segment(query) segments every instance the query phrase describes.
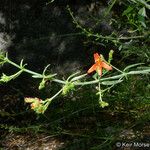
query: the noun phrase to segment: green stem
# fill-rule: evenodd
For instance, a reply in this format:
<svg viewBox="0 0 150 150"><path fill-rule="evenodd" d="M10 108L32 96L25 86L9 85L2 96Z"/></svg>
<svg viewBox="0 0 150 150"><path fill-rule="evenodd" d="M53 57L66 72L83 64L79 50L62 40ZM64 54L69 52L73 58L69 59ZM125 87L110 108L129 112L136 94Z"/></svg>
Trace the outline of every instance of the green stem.
<svg viewBox="0 0 150 150"><path fill-rule="evenodd" d="M54 96L50 98L52 100L59 95L62 91L62 89L58 91Z"/></svg>
<svg viewBox="0 0 150 150"><path fill-rule="evenodd" d="M128 76L126 75L139 74L146 74L150 73L150 69L148 69L137 71L133 71L127 72L129 73L123 72L121 71L117 69L120 73L121 72L121 74L114 76L113 76L106 78L102 78L98 80L94 80L85 82L74 82L74 85L84 85L95 84L99 82L100 81L104 81L116 79L122 78ZM6 61L7 62L12 65L16 67L21 70L23 69L23 71L33 75L36 75L38 79L39 78L43 78L43 75L39 73L37 73L28 69L23 68L18 65L7 58ZM66 84L66 81L61 80L54 78L56 79L51 80L54 82L62 84ZM116 67L115 68L116 70Z"/></svg>
<svg viewBox="0 0 150 150"><path fill-rule="evenodd" d="M99 101L103 102L102 101L102 95L101 90L100 79L99 80L98 86L99 88Z"/></svg>
<svg viewBox="0 0 150 150"><path fill-rule="evenodd" d="M33 75L39 76L39 78L43 78L43 74L42 76L41 74L27 69L23 68L23 70L23 71ZM8 59L6 61L10 64L21 70L22 70L22 68L17 64Z"/></svg>
<svg viewBox="0 0 150 150"><path fill-rule="evenodd" d="M114 66L110 64L110 67L111 65L114 69L123 74L124 72Z"/></svg>
<svg viewBox="0 0 150 150"><path fill-rule="evenodd" d="M82 33L90 37L96 37L98 39L103 39L113 41L114 40L118 40L116 41L120 40L124 40L137 39L143 38L150 34L149 32L144 35L135 36L129 37L112 37L111 35L109 36L105 36L98 34L96 34L85 28L80 25L76 20L74 16L72 11L71 10L69 6L67 8L69 12L71 17L72 17L73 21L73 22L77 27L78 28L82 30ZM114 0L111 5L109 9L108 8L108 13L110 11L114 4L115 4L116 0ZM107 11L106 14L107 16Z"/></svg>
<svg viewBox="0 0 150 150"><path fill-rule="evenodd" d="M104 16L105 17L109 14L112 8L113 7L117 0L113 0L112 4L110 5Z"/></svg>
<svg viewBox="0 0 150 150"><path fill-rule="evenodd" d="M133 75L137 74L135 75L140 74L146 74L150 73L150 69L147 69L138 71L133 71L127 72L129 73L123 72L122 74L110 77L106 78L104 78L97 80L90 81L84 82L79 82L74 84L77 85L84 85L95 84L99 82L100 81L105 81L109 80L122 78L128 76L126 75L131 75L135 74Z"/></svg>
<svg viewBox="0 0 150 150"><path fill-rule="evenodd" d="M39 73L32 71L28 69L24 68L23 71L30 74L38 76L36 77L38 78L43 78L43 75ZM19 69L22 69L19 65L15 63L8 59L6 59L6 63L7 62L12 65ZM53 81L61 84L66 84L66 82L58 79L53 79Z"/></svg>
<svg viewBox="0 0 150 150"><path fill-rule="evenodd" d="M59 95L62 91L62 89L58 91L55 95L50 98L48 98L44 101L46 108L47 108L53 99Z"/></svg>
<svg viewBox="0 0 150 150"><path fill-rule="evenodd" d="M66 81L60 80L58 79L54 79L51 81L62 84L66 84Z"/></svg>
<svg viewBox="0 0 150 150"><path fill-rule="evenodd" d="M146 2L143 0L135 0L142 4L148 9L150 9L150 5Z"/></svg>
<svg viewBox="0 0 150 150"><path fill-rule="evenodd" d="M117 79L122 77L126 75L124 72L124 75L122 74L110 77L106 78L103 78L95 80L84 82L73 83L76 85L84 85L95 84L99 82L100 81L104 81L112 79Z"/></svg>
<svg viewBox="0 0 150 150"><path fill-rule="evenodd" d="M143 35L139 36L125 37L117 37L119 38L115 37L117 38L110 36L104 36L96 34L91 34L91 36L96 37L100 39L113 40L123 40L136 39L142 38L146 37Z"/></svg>

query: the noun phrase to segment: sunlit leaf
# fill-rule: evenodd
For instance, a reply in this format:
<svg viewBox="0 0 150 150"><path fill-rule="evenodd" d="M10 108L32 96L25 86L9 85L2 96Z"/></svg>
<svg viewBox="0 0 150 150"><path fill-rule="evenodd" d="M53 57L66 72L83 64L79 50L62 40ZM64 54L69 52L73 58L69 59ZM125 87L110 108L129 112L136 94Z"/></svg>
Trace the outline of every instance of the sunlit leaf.
<svg viewBox="0 0 150 150"><path fill-rule="evenodd" d="M144 17L148 16L146 15L146 11L145 7L144 7L140 9L138 13L140 15Z"/></svg>
<svg viewBox="0 0 150 150"><path fill-rule="evenodd" d="M144 64L145 63L138 63L134 64L128 66L123 70L125 71L131 68Z"/></svg>
<svg viewBox="0 0 150 150"><path fill-rule="evenodd" d="M122 16L129 14L134 8L130 6L122 13Z"/></svg>

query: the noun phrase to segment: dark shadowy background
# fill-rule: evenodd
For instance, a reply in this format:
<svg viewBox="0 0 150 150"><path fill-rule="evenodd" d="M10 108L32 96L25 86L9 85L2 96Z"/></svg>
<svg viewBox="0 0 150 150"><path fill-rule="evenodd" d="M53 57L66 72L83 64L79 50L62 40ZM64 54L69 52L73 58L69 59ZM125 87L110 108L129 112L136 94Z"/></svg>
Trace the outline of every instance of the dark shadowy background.
<svg viewBox="0 0 150 150"><path fill-rule="evenodd" d="M104 96L104 100L110 103L109 107L103 109L99 107L98 98L95 94L95 87L91 86L85 87L79 87L75 92L71 92L68 96L59 98L53 101L49 108L44 115L38 115L31 111L28 105L24 103L24 97L39 97L44 99L56 93L61 86L50 82L45 90L39 91L38 88L39 81L32 79L28 74L23 74L17 79L5 84L0 84L0 133L2 136L0 146L5 149L51 149L55 150L61 148L65 150L89 150L112 149L117 149L115 145L117 140L148 142L150 138L149 119L149 107L150 89L148 76L138 76L130 77L121 84L111 90ZM74 14L76 20L85 28L89 28L95 33L99 33L104 36L111 35L114 31L115 35L131 36L127 31L130 27L122 15L123 11L127 8L126 4L118 2L109 13L106 17L105 13L108 8L110 1L100 0L56 0L49 4L47 0L0 0L0 50L8 52L9 58L18 63L23 59L28 64L27 68L31 69L37 72L42 72L45 66L51 64L48 72L57 73L60 79L65 78L74 72L80 70L84 74L93 62L93 53L96 52L103 54L107 59L109 50L114 49L114 59L112 63L121 69L127 65L139 62L143 62L148 65L150 61L149 57L150 55L148 46L149 44L149 38L140 40L141 39L122 41L123 50L119 52L119 46L112 41L97 41L92 37L85 36L81 30L74 24L67 8L68 5ZM4 72L8 74L13 74L16 70L9 65L5 65L1 67L0 72ZM113 17L119 22L114 25L109 23ZM137 36L134 32L132 36ZM122 23L120 26L117 24Z"/></svg>

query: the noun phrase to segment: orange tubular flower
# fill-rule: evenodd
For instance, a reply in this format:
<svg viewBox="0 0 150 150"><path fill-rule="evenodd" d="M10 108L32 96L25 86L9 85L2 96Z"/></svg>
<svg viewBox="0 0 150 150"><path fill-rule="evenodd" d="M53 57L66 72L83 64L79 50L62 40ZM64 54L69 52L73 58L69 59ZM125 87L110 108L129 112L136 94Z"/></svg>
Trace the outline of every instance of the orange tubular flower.
<svg viewBox="0 0 150 150"><path fill-rule="evenodd" d="M95 63L87 72L88 74L94 71L98 71L97 72L101 77L102 75L102 70L103 68L109 71L110 70L112 70L112 67L110 66L105 62L101 60L101 58L98 53L95 53L94 56Z"/></svg>

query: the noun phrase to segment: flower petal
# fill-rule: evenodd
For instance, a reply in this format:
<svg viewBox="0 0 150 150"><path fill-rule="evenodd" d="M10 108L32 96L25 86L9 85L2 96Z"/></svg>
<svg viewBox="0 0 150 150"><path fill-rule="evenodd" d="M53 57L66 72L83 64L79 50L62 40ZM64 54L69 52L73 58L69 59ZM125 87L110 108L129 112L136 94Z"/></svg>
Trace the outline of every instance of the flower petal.
<svg viewBox="0 0 150 150"><path fill-rule="evenodd" d="M101 64L103 68L105 68L107 70L112 70L112 67L107 64L108 63L102 62Z"/></svg>
<svg viewBox="0 0 150 150"><path fill-rule="evenodd" d="M98 53L95 53L94 56L95 63L99 61L100 61L100 57Z"/></svg>
<svg viewBox="0 0 150 150"><path fill-rule="evenodd" d="M87 72L88 74L94 71L96 71L97 65L98 64L94 64Z"/></svg>
<svg viewBox="0 0 150 150"><path fill-rule="evenodd" d="M97 66L96 70L99 76L102 76L102 67L101 66Z"/></svg>

